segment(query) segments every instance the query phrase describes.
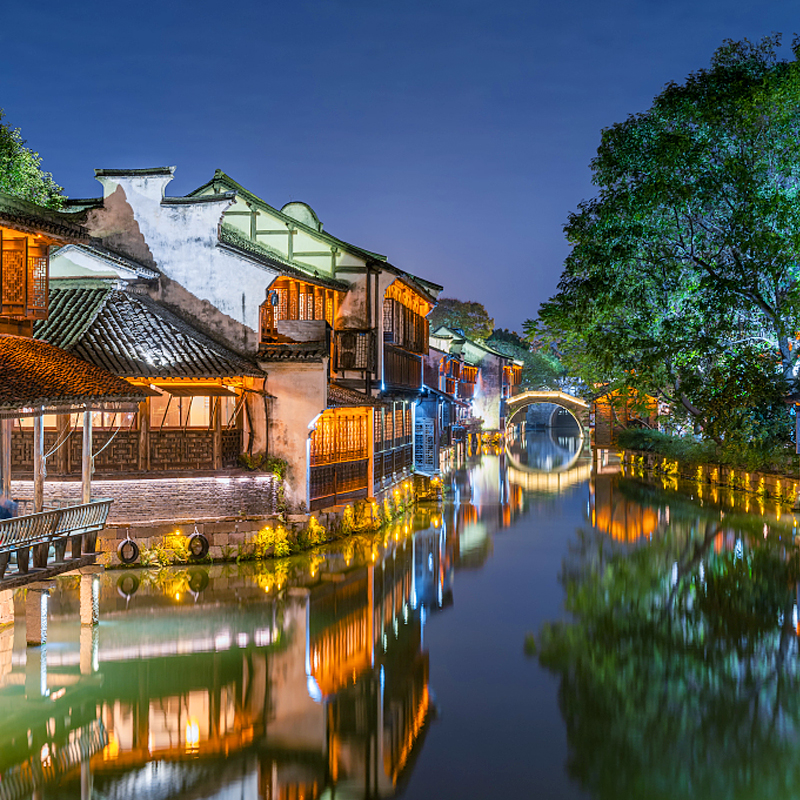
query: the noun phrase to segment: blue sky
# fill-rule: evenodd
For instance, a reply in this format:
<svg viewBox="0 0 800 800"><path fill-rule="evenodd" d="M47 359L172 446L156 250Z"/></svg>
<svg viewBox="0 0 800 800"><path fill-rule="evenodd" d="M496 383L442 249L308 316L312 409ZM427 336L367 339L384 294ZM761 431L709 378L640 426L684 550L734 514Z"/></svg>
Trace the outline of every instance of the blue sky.
<svg viewBox="0 0 800 800"><path fill-rule="evenodd" d="M218 167L276 207L294 199L310 203L331 234L386 255L399 267L445 285L445 295L483 302L499 326L518 329L555 290L567 250L562 231L569 212L593 193L589 166L603 128L647 107L664 85L704 66L725 38L758 38L779 30L788 44L799 25L796 2L713 0L527 2L312 0L222 3L194 1L71 4L47 1L4 5L0 44L1 106L70 197L97 196L92 169L176 165L176 178L167 191L179 195L207 181Z"/></svg>

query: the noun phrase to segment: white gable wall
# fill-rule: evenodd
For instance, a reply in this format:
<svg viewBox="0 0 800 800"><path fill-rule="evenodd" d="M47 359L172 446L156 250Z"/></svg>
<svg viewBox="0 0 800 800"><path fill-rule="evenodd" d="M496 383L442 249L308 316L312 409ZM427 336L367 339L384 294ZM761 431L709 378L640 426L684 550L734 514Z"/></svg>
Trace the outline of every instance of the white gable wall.
<svg viewBox="0 0 800 800"><path fill-rule="evenodd" d="M206 301L231 318L257 333L259 325L259 307L265 298L267 289L279 273L218 244L218 232L223 213L233 202L227 197L190 203L164 201L163 191L172 176L99 176L106 198L121 191L132 211L133 216L159 270L201 300Z"/></svg>

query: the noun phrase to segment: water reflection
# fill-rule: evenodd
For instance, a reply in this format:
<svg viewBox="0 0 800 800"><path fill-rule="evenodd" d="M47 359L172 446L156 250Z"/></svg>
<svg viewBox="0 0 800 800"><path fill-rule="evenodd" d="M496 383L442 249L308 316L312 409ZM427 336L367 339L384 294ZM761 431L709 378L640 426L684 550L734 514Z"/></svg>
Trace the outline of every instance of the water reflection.
<svg viewBox="0 0 800 800"><path fill-rule="evenodd" d="M795 518L756 500L697 485L684 485L685 496L610 472L606 460L586 484L592 462L580 459L568 471L545 473L515 468L506 453L491 450L454 470L448 479L447 503L425 507L378 536L355 537L301 557L263 564L120 572L58 579L51 593L48 644L40 649L25 647L24 595L15 596L16 624L0 632L0 800L16 798L366 798L399 796L409 782L438 771L454 775L450 796L469 796L471 769L519 775L520 750L543 760L558 797L580 788L597 798L793 796L800 720L797 601L800 572L794 544ZM552 679L521 653L524 629L511 614L525 618L547 598L528 590L545 582L535 557L523 562L511 587L507 574L522 549L547 561L554 609L565 595L569 619L544 626L538 637L538 661L557 677L559 704L569 746L562 758L540 755L562 730L555 702L549 716L539 703L519 711L537 688L552 693ZM486 709L511 709L485 737L501 737L506 763L474 765L462 740L448 748L441 738ZM82 589L97 580L100 627L80 626ZM427 649L458 620L469 647ZM435 729L437 681L444 697L444 672L452 672L450 701ZM512 778L497 793L524 796L538 790ZM473 660L483 683L467 681L464 652ZM572 510L562 544L554 536L566 507ZM463 683L465 708L454 707L452 687ZM424 762L433 749L440 760Z"/></svg>
<svg viewBox="0 0 800 800"><path fill-rule="evenodd" d="M527 414L522 420L511 425L506 440L506 448L512 462L516 467L550 473L566 470L575 465L583 447L584 440L580 426L575 418L567 411L553 404L540 403L529 407Z"/></svg>
<svg viewBox="0 0 800 800"><path fill-rule="evenodd" d="M429 681L429 658L424 639L426 618L452 606L455 570L480 566L491 552L491 535L523 511L523 491L509 483L500 467L502 457L488 456L453 471L451 500L443 506L427 506L378 536L355 537L302 557L260 564L108 572L97 578L100 627L80 626L81 576L60 578L49 594L49 642L41 648L25 647L24 595L15 595L16 625L0 629L0 800L37 796L127 798L243 796L257 798L318 798L327 790L340 797L391 797L402 787L435 712Z"/></svg>
<svg viewBox="0 0 800 800"><path fill-rule="evenodd" d="M561 678L559 694L570 746L568 772L597 798L668 796L674 798L791 797L800 773L795 756L800 726L797 596L800 568L791 519L776 520L726 512L718 505L701 506L677 494L669 495L625 478L600 475L594 481L587 528L579 532L561 573L572 621L545 625L539 636L539 662Z"/></svg>

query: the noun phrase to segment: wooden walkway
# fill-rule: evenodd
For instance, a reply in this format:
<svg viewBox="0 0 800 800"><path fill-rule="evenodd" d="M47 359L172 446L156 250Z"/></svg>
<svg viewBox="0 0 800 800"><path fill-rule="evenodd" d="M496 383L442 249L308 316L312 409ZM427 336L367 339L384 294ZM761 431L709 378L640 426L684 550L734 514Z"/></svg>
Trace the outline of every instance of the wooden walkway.
<svg viewBox="0 0 800 800"><path fill-rule="evenodd" d="M96 535L105 525L112 502L111 498L102 498L86 504L71 506L0 520L0 589L17 587L29 582L39 581L86 564L94 563ZM10 573L8 569L13 555L15 562L16 570ZM70 558L66 557L67 545L71 543ZM33 565L29 562L33 550Z"/></svg>

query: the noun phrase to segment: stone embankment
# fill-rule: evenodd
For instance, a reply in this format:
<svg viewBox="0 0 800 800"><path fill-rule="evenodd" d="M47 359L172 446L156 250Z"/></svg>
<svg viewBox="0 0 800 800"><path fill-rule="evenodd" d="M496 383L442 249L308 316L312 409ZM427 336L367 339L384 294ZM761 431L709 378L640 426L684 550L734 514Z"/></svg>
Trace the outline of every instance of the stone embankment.
<svg viewBox="0 0 800 800"><path fill-rule="evenodd" d="M208 552L201 557L206 561L247 560L286 556L356 533L375 531L405 512L419 500L433 499L440 496L441 481L415 474L388 492L382 501L371 499L359 501L314 514L268 514L207 518L195 517L164 520L117 522L105 528L97 538L98 562L109 568L126 566L121 559L120 545L127 541L134 542L139 552L131 566L164 566L191 561L190 539L198 533L205 541Z"/></svg>
<svg viewBox="0 0 800 800"><path fill-rule="evenodd" d="M625 450L620 452L620 459L626 470L644 470L652 474L692 481L712 486L750 493L791 507L797 505L800 489L800 478L748 470L723 465L710 464L700 465L677 461L652 452Z"/></svg>

